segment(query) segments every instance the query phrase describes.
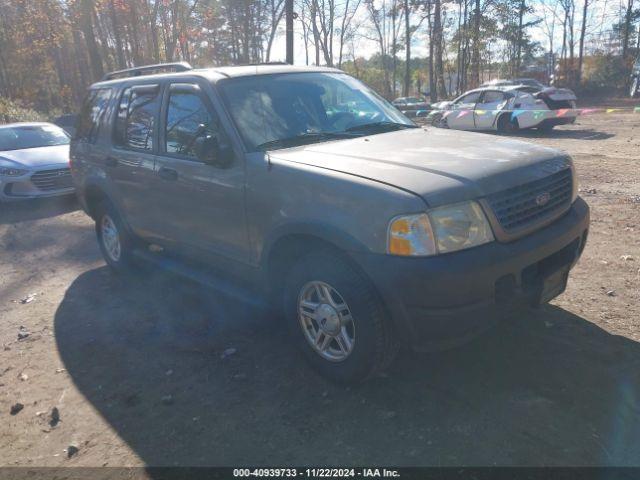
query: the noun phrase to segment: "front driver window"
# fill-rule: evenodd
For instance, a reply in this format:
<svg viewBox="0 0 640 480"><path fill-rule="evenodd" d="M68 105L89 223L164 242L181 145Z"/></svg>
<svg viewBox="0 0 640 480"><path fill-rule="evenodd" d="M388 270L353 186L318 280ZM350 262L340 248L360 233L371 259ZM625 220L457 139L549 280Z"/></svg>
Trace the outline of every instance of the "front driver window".
<svg viewBox="0 0 640 480"><path fill-rule="evenodd" d="M166 121L166 153L196 157L194 149L197 137L216 136L216 123L213 116L199 95L194 92L175 90L170 93Z"/></svg>
<svg viewBox="0 0 640 480"><path fill-rule="evenodd" d="M462 97L455 102L455 107L460 109L465 108L473 108L480 98L481 92L474 92L469 94Z"/></svg>

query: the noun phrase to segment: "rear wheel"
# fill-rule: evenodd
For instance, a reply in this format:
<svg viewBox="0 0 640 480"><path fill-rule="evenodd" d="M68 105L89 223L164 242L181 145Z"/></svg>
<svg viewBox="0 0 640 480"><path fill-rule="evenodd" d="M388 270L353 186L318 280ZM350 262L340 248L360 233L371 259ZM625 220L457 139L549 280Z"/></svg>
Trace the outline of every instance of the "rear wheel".
<svg viewBox="0 0 640 480"><path fill-rule="evenodd" d="M133 245L133 239L124 226L120 216L114 206L109 201L104 201L96 207L95 221L96 223L96 232L99 246L105 260L110 267L117 271L124 271L131 265Z"/></svg>
<svg viewBox="0 0 640 480"><path fill-rule="evenodd" d="M299 261L290 271L285 283L284 308L291 335L311 365L328 379L341 383L360 382L382 371L393 361L398 349L390 319L381 301L369 281L356 271L347 261L336 254L322 251L310 254Z"/></svg>
<svg viewBox="0 0 640 480"><path fill-rule="evenodd" d="M510 118L513 116L510 114L504 114L499 117L497 125L497 131L502 134L509 134L517 132L519 128L518 122L516 118Z"/></svg>
<svg viewBox="0 0 640 480"><path fill-rule="evenodd" d="M636 98L639 94L640 81L640 77L636 76L633 80L631 86L630 93L630 97L632 98Z"/></svg>

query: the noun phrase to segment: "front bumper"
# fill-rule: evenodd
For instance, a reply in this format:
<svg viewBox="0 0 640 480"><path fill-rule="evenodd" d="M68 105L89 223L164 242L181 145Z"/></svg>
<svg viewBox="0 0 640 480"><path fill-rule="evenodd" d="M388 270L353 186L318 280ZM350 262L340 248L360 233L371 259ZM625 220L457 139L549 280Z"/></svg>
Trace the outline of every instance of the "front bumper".
<svg viewBox="0 0 640 480"><path fill-rule="evenodd" d="M355 254L356 260L378 289L400 333L416 348L435 348L459 341L482 331L501 317L514 312L517 308L529 306L539 301L541 280L563 268L570 269L578 259L585 245L589 223L589 206L579 197L567 213L551 224L527 236L509 243L494 242L467 250L431 257L416 258L374 254Z"/></svg>
<svg viewBox="0 0 640 480"><path fill-rule="evenodd" d="M31 169L23 175L15 177L4 176L0 176L0 201L6 202L19 200L66 195L73 194L75 190L72 183L70 170L67 164L54 164Z"/></svg>

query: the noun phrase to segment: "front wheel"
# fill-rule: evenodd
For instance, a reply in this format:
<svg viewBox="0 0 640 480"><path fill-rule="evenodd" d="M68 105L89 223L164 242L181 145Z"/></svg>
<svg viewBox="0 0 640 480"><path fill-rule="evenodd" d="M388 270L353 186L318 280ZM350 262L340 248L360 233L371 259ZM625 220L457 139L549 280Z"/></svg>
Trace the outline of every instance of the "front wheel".
<svg viewBox="0 0 640 480"><path fill-rule="evenodd" d="M630 93L630 97L632 98L636 98L639 94L640 81L640 77L634 77L634 78L631 85Z"/></svg>
<svg viewBox="0 0 640 480"><path fill-rule="evenodd" d="M393 360L397 352L397 347L391 321L380 299L368 280L353 268L347 260L331 252L317 252L306 256L293 267L285 281L284 304L285 312L291 335L311 365L328 379L341 383L361 382L386 368Z"/></svg>
<svg viewBox="0 0 640 480"><path fill-rule="evenodd" d="M434 114L433 118L431 120L431 125L438 128L449 128L448 124L447 119L443 114Z"/></svg>

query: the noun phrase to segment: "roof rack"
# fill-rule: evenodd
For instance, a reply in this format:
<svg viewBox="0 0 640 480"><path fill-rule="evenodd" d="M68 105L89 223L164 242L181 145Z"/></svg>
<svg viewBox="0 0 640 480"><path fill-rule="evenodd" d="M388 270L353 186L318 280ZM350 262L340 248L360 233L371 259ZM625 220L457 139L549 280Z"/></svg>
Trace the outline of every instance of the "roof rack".
<svg viewBox="0 0 640 480"><path fill-rule="evenodd" d="M192 66L186 62L176 62L172 63L167 63L148 65L109 72L103 76L102 81L110 80L121 77L128 77L137 76L156 71L167 71L182 72L192 70Z"/></svg>

